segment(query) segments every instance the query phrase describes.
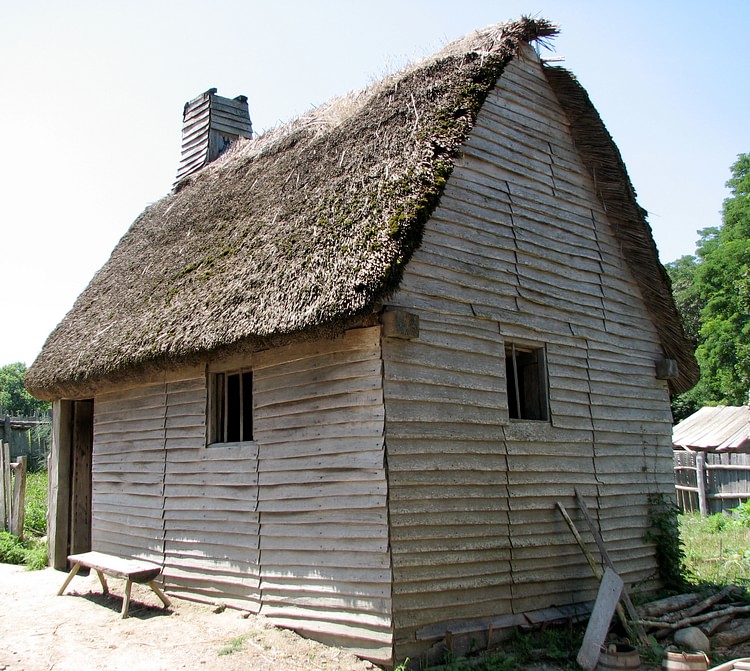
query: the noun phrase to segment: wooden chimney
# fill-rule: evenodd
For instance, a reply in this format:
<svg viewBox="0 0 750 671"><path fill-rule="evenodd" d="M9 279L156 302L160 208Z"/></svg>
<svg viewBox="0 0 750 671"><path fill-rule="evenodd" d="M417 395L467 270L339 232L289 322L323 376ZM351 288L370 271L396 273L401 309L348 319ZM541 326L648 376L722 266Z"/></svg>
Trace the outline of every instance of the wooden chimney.
<svg viewBox="0 0 750 671"><path fill-rule="evenodd" d="M216 95L218 89L212 88L185 104L183 112L182 145L181 159L174 185L175 189L186 177L196 172L215 159L225 151L233 141L240 137L252 138L252 126L246 96L241 96L231 99Z"/></svg>

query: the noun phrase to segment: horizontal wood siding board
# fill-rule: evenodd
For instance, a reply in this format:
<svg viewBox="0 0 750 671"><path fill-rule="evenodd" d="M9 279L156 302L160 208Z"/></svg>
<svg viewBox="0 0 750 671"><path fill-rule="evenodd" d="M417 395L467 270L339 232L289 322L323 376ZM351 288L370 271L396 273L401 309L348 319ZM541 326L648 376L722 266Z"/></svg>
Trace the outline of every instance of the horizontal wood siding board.
<svg viewBox="0 0 750 671"><path fill-rule="evenodd" d="M260 472L264 474L267 472L276 474L276 477L283 477L282 473L289 471L294 472L305 471L312 466L316 468L323 467L330 469L351 468L363 468L367 469L382 468L383 464L383 438L377 438L347 440L342 451L327 452L326 449L330 449L330 443L307 445L306 450L297 452L290 450L279 454L275 448L273 456L263 460L259 465ZM292 474L290 477L299 477Z"/></svg>
<svg viewBox="0 0 750 671"><path fill-rule="evenodd" d="M292 396L297 402L318 398L321 392L321 382L326 381L325 392L332 396L373 389L372 384L379 379L381 371L381 363L379 359L370 359L356 361L344 366L329 366L329 370L322 374L297 373L286 378L272 378L277 387L272 387L268 384L269 378L262 379L255 384L255 392L259 397L254 407L259 413L264 407L282 404Z"/></svg>
<svg viewBox="0 0 750 671"><path fill-rule="evenodd" d="M383 421L382 417L373 417L353 424L340 423L325 425L317 424L313 426L271 430L264 431L259 427L255 428L256 439L265 446L272 446L273 454L286 450L292 450L291 455L296 456L291 446L299 444L299 451L315 450L320 454L333 453L337 452L335 439L353 439L347 444L352 446L354 440L359 439L373 440L378 437L376 433L378 427L382 427ZM312 446L308 448L308 440Z"/></svg>
<svg viewBox="0 0 750 671"><path fill-rule="evenodd" d="M272 405L268 404L264 407L259 406L255 409L254 416L257 420L279 418L286 420L293 417L295 421L305 421L305 417L294 417L298 415L308 415L326 412L333 417L332 421L345 421L345 418L337 417L335 413L345 414L354 406L370 406L377 405L382 398L382 383L374 376L367 380L357 380L347 384L337 384L327 395L314 394L291 401L278 401Z"/></svg>
<svg viewBox="0 0 750 671"><path fill-rule="evenodd" d="M330 427L334 425L342 425L348 427L359 422L378 421L382 422L384 413L382 403L376 403L375 395L363 398L353 398L351 406L342 405L338 407L286 416L282 415L264 418L254 426L254 437L261 443L272 437L269 433L274 433L277 429L291 431L321 427ZM361 405L356 404L359 400Z"/></svg>

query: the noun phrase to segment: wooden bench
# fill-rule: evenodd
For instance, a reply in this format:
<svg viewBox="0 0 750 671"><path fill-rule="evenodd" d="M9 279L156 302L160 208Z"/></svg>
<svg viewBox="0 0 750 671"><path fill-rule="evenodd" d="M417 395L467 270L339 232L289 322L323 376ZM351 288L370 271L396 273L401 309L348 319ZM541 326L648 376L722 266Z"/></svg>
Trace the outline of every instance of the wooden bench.
<svg viewBox="0 0 750 671"><path fill-rule="evenodd" d="M156 585L155 580L161 573L161 566L147 561L129 559L93 551L80 554L68 555L68 561L72 563L72 567L57 595L62 595L82 566L96 571L105 594L110 594L104 574L126 580L125 593L121 613L121 618L127 618L130 600L132 583L147 584L167 608L171 605L169 600L160 588Z"/></svg>

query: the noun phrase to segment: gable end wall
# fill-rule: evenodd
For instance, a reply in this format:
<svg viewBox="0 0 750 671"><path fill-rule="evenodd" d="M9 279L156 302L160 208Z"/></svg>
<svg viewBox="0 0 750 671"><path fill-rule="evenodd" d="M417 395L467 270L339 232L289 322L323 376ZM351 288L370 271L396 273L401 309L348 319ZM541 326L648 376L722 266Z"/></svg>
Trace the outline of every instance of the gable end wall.
<svg viewBox="0 0 750 671"><path fill-rule="evenodd" d="M564 115L531 49L509 65L486 102L419 248L408 265L399 291L389 302L419 316L420 336L413 340L383 339L384 383L394 589L393 606L397 660L417 656L445 633L445 620L477 622L477 631L499 616L511 623L517 615L551 607L584 604L595 599L597 584L554 503L560 501L575 515L575 488L583 493L625 582L655 588L654 548L642 540L648 517L647 496L653 493L673 493L670 444L671 418L667 386L654 378L654 363L661 349L634 280L623 260L591 180L574 147ZM504 364L505 341L545 345L548 360L551 422L509 421Z"/></svg>

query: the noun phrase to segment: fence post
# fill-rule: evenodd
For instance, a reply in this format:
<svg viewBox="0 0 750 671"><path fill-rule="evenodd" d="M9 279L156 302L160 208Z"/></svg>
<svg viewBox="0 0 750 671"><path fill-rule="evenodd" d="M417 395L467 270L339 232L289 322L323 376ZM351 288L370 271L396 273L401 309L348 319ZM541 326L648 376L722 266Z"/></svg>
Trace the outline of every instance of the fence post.
<svg viewBox="0 0 750 671"><path fill-rule="evenodd" d="M706 461L706 454L702 451L697 451L696 456L697 484L698 492L699 508L701 516L708 516L708 504L706 492L706 471L705 467Z"/></svg>
<svg viewBox="0 0 750 671"><path fill-rule="evenodd" d="M0 442L0 531L7 531L8 529L9 496L5 482L5 473L9 466L6 462L5 455L6 451L4 442Z"/></svg>
<svg viewBox="0 0 750 671"><path fill-rule="evenodd" d="M0 486L0 490L2 490L3 511L2 530L6 531L10 531L12 500L10 471L10 447L7 442L3 442L0 450L2 454L0 461L2 468L0 468L0 478L3 482Z"/></svg>
<svg viewBox="0 0 750 671"><path fill-rule="evenodd" d="M25 509L25 495L26 483L27 457L21 456L10 466L14 469L13 494L12 509L10 531L23 541Z"/></svg>

